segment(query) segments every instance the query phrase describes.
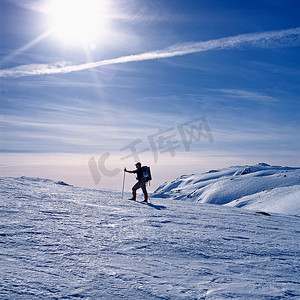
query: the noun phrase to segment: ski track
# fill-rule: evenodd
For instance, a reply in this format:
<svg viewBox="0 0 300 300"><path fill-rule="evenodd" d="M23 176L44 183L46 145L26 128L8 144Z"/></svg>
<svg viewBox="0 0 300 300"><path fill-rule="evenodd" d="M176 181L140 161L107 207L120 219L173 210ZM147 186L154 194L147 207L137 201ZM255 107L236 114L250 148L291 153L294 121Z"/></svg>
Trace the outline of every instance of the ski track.
<svg viewBox="0 0 300 300"><path fill-rule="evenodd" d="M300 299L300 280L299 217L276 214L265 216L241 209L204 204L158 199L153 200L154 204L148 205L120 199L120 193L108 191L91 190L62 185L48 180L21 178L1 178L1 217L0 230L1 256L0 299L43 299L48 298L63 299L74 298L97 299L273 299L293 298Z"/></svg>

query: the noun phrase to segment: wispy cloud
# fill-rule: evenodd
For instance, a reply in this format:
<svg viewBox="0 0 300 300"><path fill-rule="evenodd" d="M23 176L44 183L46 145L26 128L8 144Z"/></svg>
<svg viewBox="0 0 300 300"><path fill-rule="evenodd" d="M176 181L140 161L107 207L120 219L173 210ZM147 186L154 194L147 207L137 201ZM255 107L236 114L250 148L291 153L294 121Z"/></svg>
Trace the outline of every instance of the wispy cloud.
<svg viewBox="0 0 300 300"><path fill-rule="evenodd" d="M150 60L180 56L204 51L215 50L230 49L247 46L264 47L292 46L299 43L300 31L300 27L290 29L275 31L269 31L265 32L244 34L228 37L202 42L198 42L179 44L160 50L148 52L140 54L127 56L111 59L77 65L73 65L63 62L52 64L37 64L23 65L11 68L0 70L0 77L12 77L33 76L55 74L59 74L80 71L108 65Z"/></svg>
<svg viewBox="0 0 300 300"><path fill-rule="evenodd" d="M276 98L263 94L256 92L247 90L233 89L206 89L209 91L215 92L228 97L242 99L246 99L244 100L260 103L268 103L279 102Z"/></svg>

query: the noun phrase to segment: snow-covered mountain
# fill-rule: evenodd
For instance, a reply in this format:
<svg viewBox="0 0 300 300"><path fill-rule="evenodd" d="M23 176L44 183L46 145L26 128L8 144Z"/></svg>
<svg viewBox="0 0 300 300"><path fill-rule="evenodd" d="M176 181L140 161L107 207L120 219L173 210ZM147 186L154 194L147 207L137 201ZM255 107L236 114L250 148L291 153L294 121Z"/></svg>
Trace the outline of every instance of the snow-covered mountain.
<svg viewBox="0 0 300 300"><path fill-rule="evenodd" d="M206 173L195 175L184 175L170 182L167 182L160 186L154 193L154 197L178 199L205 203L232 206L255 210L263 210L267 212L284 213L289 214L300 215L300 168L273 166L263 163L253 166L236 166L218 170L212 170Z"/></svg>
<svg viewBox="0 0 300 300"><path fill-rule="evenodd" d="M268 216L237 208L160 198L151 199L152 204L137 203L132 201L122 200L120 192L84 189L49 180L21 177L23 178L0 178L0 242L1 246L0 299L176 299L300 299L299 283L300 257L299 216L275 214Z"/></svg>

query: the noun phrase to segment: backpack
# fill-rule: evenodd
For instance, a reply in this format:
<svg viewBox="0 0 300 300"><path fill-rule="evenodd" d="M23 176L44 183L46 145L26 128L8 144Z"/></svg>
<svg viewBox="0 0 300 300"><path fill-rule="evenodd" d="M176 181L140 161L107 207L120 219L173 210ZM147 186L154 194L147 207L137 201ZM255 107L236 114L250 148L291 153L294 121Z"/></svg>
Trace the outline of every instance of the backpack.
<svg viewBox="0 0 300 300"><path fill-rule="evenodd" d="M143 178L147 179L146 180L147 183L149 181L152 180L151 171L150 172L150 167L146 166L143 166L142 168L143 174Z"/></svg>

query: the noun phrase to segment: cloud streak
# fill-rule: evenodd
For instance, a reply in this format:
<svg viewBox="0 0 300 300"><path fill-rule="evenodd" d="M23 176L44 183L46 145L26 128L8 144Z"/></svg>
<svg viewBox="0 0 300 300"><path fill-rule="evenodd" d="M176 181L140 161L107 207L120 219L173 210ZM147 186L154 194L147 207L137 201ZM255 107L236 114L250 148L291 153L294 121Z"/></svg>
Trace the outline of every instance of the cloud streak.
<svg viewBox="0 0 300 300"><path fill-rule="evenodd" d="M166 58L213 50L232 49L242 47L282 47L298 45L300 40L300 27L276 31L269 31L265 32L244 34L217 39L202 42L198 42L179 44L160 50L148 52L140 54L125 56L117 58L75 65L70 65L64 62L52 64L35 64L23 65L0 70L0 77L15 77L34 76L56 74L62 74L96 68L101 66L125 63L159 59Z"/></svg>

